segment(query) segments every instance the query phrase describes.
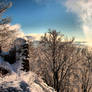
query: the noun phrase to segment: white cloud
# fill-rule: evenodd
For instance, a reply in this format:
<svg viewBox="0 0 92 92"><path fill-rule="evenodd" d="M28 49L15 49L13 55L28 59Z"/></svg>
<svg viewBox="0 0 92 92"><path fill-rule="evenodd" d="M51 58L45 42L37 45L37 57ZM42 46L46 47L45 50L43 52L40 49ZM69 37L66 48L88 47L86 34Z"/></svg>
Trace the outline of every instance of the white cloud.
<svg viewBox="0 0 92 92"><path fill-rule="evenodd" d="M16 36L17 37L24 37L24 33L22 32L21 25L20 24L10 25L12 24L7 24L3 26L1 24L0 26L0 30L2 27L2 30L5 26L6 27L8 31L14 31L14 33Z"/></svg>
<svg viewBox="0 0 92 92"><path fill-rule="evenodd" d="M17 24L13 25L10 26L9 24L9 29L12 30L20 30L21 29L21 25ZM7 26L8 26L8 25L7 24Z"/></svg>
<svg viewBox="0 0 92 92"><path fill-rule="evenodd" d="M92 35L91 37L92 33L92 0L67 0L65 3L66 8L67 6L67 11L70 12L75 13L79 18L82 22L82 28L85 35L86 39L90 45L91 43L92 45L92 40L91 42L92 38Z"/></svg>
<svg viewBox="0 0 92 92"><path fill-rule="evenodd" d="M24 37L24 33L22 32L21 25L19 24L14 24L16 25L11 25L9 28L9 30L15 30L16 32L16 36L19 37Z"/></svg>
<svg viewBox="0 0 92 92"><path fill-rule="evenodd" d="M32 33L27 36L30 36L32 37L32 40L40 40L41 38L41 36L45 35L42 33L36 34L38 33Z"/></svg>

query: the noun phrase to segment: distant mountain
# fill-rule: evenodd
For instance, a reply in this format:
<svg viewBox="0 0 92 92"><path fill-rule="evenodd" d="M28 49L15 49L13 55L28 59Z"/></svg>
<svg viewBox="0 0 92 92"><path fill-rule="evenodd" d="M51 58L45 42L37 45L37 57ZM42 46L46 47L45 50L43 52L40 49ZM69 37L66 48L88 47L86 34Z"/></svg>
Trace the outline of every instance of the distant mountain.
<svg viewBox="0 0 92 92"><path fill-rule="evenodd" d="M85 41L75 41L74 44L80 46L88 46L88 43Z"/></svg>
<svg viewBox="0 0 92 92"><path fill-rule="evenodd" d="M80 42L81 41L78 41L74 42L75 45L79 47L84 48L86 47L91 49L92 48L92 44L91 46L88 42L84 41Z"/></svg>
<svg viewBox="0 0 92 92"><path fill-rule="evenodd" d="M81 47L88 47L88 43L85 41L75 41L74 44ZM33 41L34 46L37 46L39 44L39 40L35 40L35 38L31 36L25 36L27 39Z"/></svg>

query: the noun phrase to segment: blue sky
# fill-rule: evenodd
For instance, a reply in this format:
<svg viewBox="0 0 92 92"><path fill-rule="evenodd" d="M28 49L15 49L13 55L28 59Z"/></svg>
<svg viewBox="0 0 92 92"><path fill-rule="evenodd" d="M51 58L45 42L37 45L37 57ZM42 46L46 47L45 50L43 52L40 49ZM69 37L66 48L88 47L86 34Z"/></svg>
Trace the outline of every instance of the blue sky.
<svg viewBox="0 0 92 92"><path fill-rule="evenodd" d="M67 12L66 6L65 8L64 3L67 0L10 0L13 2L13 6L9 9L8 10L4 15L6 16L10 16L12 19L11 25L12 24L20 24L22 29L24 33L28 34L33 33L40 33L38 34L42 33L47 32L49 28L53 29L57 29L55 30L59 31L64 34L70 37L74 37L73 36L77 39L84 39L84 34L81 28L81 23L78 19L78 18L75 13Z"/></svg>

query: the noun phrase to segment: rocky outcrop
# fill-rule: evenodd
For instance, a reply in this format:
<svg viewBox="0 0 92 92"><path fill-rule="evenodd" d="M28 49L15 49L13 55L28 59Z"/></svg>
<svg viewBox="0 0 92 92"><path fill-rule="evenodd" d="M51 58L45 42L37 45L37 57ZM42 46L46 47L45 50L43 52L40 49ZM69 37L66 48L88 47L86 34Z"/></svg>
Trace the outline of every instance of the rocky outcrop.
<svg viewBox="0 0 92 92"><path fill-rule="evenodd" d="M22 67L21 70L28 72L30 70L29 63L29 46L27 40L26 40L22 38L17 38L19 39L16 39L14 43L16 45L14 46L16 49L16 60L18 63L19 61Z"/></svg>
<svg viewBox="0 0 92 92"><path fill-rule="evenodd" d="M19 75L14 74L9 76L6 76L3 81L2 77L1 79L0 77L0 92L55 92L55 90L47 85L47 84L44 83L41 78L40 78L35 74L31 72L27 72L29 73L22 73Z"/></svg>
<svg viewBox="0 0 92 92"><path fill-rule="evenodd" d="M5 73L5 75L9 73L9 72L11 72L6 69L4 69L4 67L2 68L1 66L4 66L2 65L3 63L5 67L6 65L7 67L7 64L11 66L9 67L12 67L13 70L11 71L18 72L20 70L22 70L28 72L30 70L29 63L29 46L27 40L26 40L22 38L17 38L14 42L14 46L7 52L3 52L1 48L0 48L0 74L4 75Z"/></svg>

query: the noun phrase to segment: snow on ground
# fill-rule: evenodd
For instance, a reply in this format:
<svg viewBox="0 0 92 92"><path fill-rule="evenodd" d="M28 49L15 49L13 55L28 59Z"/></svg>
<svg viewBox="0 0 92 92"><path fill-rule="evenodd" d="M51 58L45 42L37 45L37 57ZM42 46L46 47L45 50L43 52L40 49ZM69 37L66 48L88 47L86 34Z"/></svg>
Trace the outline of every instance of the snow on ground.
<svg viewBox="0 0 92 92"><path fill-rule="evenodd" d="M42 79L37 76L37 75L32 72L24 72L20 70L19 72L15 72L14 70L14 66L5 61L4 61L2 57L0 57L0 68L3 68L9 71L9 74L4 77L5 76L1 76L0 79L0 92L55 92L55 90L47 85L47 84L44 83Z"/></svg>
<svg viewBox="0 0 92 92"><path fill-rule="evenodd" d="M14 73L11 75L3 77L5 78L0 78L0 92L54 92L56 91L52 88L48 86L47 87L47 83L46 85L41 78L40 78L35 74L31 72L25 73L26 72L22 72L18 74Z"/></svg>
<svg viewBox="0 0 92 92"><path fill-rule="evenodd" d="M44 83L42 79L37 76L37 75L30 71L31 72L25 72L21 71L20 67L21 68L22 67L21 63L23 58L26 58L20 54L20 56L18 55L20 59L19 58L19 62L18 59L14 64L10 64L8 60L8 62L4 60L4 56L10 54L7 52L8 53L4 52L1 52L0 55L0 67L1 71L0 69L0 74L3 72L2 69L6 70L10 73L4 76L0 76L0 92L55 92L55 90L47 85L47 84ZM18 45L20 45L20 41L21 41L21 44L24 44L25 42L25 40L19 39L19 42L17 40L17 43L19 43L17 46L17 49L20 49ZM17 71L18 70L20 71Z"/></svg>

